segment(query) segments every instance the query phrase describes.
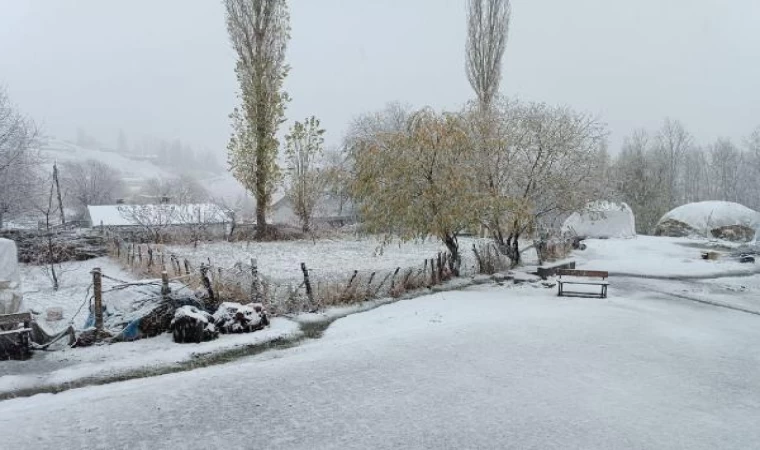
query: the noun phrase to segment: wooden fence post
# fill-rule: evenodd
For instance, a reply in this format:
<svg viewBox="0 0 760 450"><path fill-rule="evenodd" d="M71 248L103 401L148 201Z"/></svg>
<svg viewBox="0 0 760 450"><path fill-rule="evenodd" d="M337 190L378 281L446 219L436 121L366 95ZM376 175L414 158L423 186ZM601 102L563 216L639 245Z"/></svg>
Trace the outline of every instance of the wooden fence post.
<svg viewBox="0 0 760 450"><path fill-rule="evenodd" d="M314 307L314 301L312 289L309 276L309 273L305 263L303 261L301 264L301 269L303 273L305 286L308 299L312 308Z"/></svg>
<svg viewBox="0 0 760 450"><path fill-rule="evenodd" d="M348 299L348 294L358 274L358 270L354 270L353 274L348 283L342 295L343 300L344 299Z"/></svg>
<svg viewBox="0 0 760 450"><path fill-rule="evenodd" d="M208 293L211 304L215 304L216 302L214 292L210 281L208 277L208 267L202 264L200 268L201 277L201 281L203 285L206 289Z"/></svg>
<svg viewBox="0 0 760 450"><path fill-rule="evenodd" d="M184 260L185 272L186 272L185 275L189 275L190 273L190 264L188 260L186 259Z"/></svg>
<svg viewBox="0 0 760 450"><path fill-rule="evenodd" d="M258 272L257 263L257 259L251 258L251 273L252 277L251 288L251 301L255 303L260 303L260 294Z"/></svg>
<svg viewBox="0 0 760 450"><path fill-rule="evenodd" d="M169 286L169 277L167 272L163 271L161 275L162 283L161 295L165 298L171 293L171 290Z"/></svg>
<svg viewBox="0 0 760 450"><path fill-rule="evenodd" d="M390 287L391 291L393 291L395 287L395 278L399 272L400 271L400 267L397 267L394 272L391 279L391 283Z"/></svg>
<svg viewBox="0 0 760 450"><path fill-rule="evenodd" d="M102 297L102 274L100 268L96 267L91 272L93 279L94 303L94 308L96 335L100 334L103 330L103 320Z"/></svg>
<svg viewBox="0 0 760 450"><path fill-rule="evenodd" d="M376 274L376 272L372 272L370 276L367 284L367 288L365 296L365 299L369 299L371 295L371 285Z"/></svg>
<svg viewBox="0 0 760 450"><path fill-rule="evenodd" d="M443 264L444 258L442 253L438 251L438 281L439 283L443 283Z"/></svg>
<svg viewBox="0 0 760 450"><path fill-rule="evenodd" d="M435 273L435 269L434 264L435 260L432 257L430 260L431 286L436 284Z"/></svg>
<svg viewBox="0 0 760 450"><path fill-rule="evenodd" d="M409 283L409 279L413 272L413 270L414 269L410 268L404 277L403 281L402 282L402 286L404 289L408 289Z"/></svg>

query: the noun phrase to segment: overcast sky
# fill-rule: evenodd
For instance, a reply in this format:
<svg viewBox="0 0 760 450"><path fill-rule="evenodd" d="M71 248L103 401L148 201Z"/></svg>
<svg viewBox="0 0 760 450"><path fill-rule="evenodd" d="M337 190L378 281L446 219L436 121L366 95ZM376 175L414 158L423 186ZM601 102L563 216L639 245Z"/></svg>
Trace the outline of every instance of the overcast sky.
<svg viewBox="0 0 760 450"><path fill-rule="evenodd" d="M722 135L742 140L760 121L760 0L513 0L513 23L506 55L501 92L510 96L566 104L598 115L609 124L613 151L634 127L656 127L666 115L681 120L702 142ZM39 122L50 136L73 138L78 126L113 146L119 128L134 139L143 135L180 139L196 146L223 151L229 134L228 114L236 103L235 57L228 43L221 1L213 0L0 0L0 84L5 85L16 104ZM328 130L328 144L337 144L352 116L379 108L389 101L456 109L473 96L464 74L465 0L290 0L292 35L287 57L293 69L285 85L293 99L286 112L289 122L317 114Z"/></svg>

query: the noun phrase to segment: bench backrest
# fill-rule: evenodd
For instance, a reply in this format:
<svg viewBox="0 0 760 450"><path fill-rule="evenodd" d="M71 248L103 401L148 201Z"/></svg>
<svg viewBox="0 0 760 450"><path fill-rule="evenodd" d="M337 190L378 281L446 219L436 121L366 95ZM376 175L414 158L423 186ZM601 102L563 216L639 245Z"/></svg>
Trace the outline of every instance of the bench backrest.
<svg viewBox="0 0 760 450"><path fill-rule="evenodd" d="M557 275L562 276L592 277L606 279L609 275L607 271L584 270L568 269L562 269L557 271Z"/></svg>
<svg viewBox="0 0 760 450"><path fill-rule="evenodd" d="M27 312L22 313L8 314L4 315L0 314L0 326L5 325L14 325L31 322L32 318L31 313Z"/></svg>

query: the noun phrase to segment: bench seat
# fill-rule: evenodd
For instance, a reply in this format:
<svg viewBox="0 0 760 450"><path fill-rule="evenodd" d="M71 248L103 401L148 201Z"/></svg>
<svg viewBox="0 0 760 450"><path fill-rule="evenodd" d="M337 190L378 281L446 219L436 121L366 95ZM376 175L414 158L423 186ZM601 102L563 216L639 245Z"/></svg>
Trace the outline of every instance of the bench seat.
<svg viewBox="0 0 760 450"><path fill-rule="evenodd" d="M572 269L557 270L558 278L558 296L572 296L593 297L606 298L608 287L611 284L607 280L608 276L608 272L604 271L578 270ZM597 293L573 291L566 291L564 288L565 285L574 285L597 286L601 287L601 292Z"/></svg>

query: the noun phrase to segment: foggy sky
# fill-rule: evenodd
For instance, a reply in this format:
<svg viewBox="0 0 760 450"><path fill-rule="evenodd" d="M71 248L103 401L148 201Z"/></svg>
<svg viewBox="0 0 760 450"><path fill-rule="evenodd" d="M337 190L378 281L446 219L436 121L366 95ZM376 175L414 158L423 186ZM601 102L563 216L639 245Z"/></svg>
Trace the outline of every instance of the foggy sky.
<svg viewBox="0 0 760 450"><path fill-rule="evenodd" d="M702 143L722 135L739 140L760 124L760 0L513 0L513 20L505 61L501 93L526 99L566 104L597 115L610 125L613 153L625 135L638 127L654 128L667 116L681 120ZM120 128L134 139L146 134L223 152L230 132L228 115L237 102L233 52L228 42L220 0L0 0L0 84L5 85L16 104L41 124L48 135L72 139L79 126L112 146ZM337 145L347 125L355 115L380 108L389 101L456 109L473 96L464 73L465 0L290 0L292 37L286 58L293 68L285 86L293 99L286 110L289 123L316 114L328 130L327 144Z"/></svg>

